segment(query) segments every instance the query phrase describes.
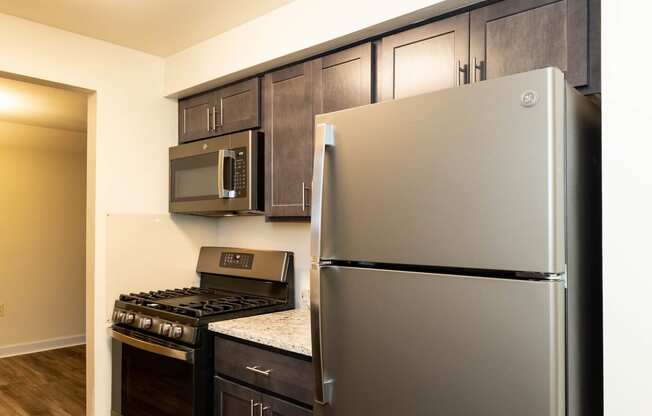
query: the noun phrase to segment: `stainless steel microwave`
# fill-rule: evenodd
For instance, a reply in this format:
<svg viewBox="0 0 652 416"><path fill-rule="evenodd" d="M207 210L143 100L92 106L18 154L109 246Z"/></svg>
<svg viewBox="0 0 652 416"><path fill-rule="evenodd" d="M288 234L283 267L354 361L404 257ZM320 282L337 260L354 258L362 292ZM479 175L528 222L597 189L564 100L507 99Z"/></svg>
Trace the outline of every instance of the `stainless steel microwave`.
<svg viewBox="0 0 652 416"><path fill-rule="evenodd" d="M169 212L211 216L246 215L264 214L264 158L262 133L254 131L244 131L236 133L172 147L169 150L170 167L169 172Z"/></svg>

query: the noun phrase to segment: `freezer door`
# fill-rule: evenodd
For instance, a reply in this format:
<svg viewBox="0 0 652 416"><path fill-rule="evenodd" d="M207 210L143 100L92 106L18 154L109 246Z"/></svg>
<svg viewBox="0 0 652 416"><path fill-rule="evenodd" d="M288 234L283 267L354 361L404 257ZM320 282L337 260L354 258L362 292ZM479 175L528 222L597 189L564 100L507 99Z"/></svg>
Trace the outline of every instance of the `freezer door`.
<svg viewBox="0 0 652 416"><path fill-rule="evenodd" d="M323 194L313 194L313 210L321 208L321 234L320 258L371 262L549 273L563 273L565 263L564 236L564 75L556 69L544 69L423 95L317 116L316 143L326 142L320 136L330 132L322 126L333 126L335 142L326 150L316 145L316 180L321 180L317 163L323 161ZM313 193L322 188L313 182Z"/></svg>
<svg viewBox="0 0 652 416"><path fill-rule="evenodd" d="M394 416L399 415L422 416L509 416L563 416L565 404L564 363L564 288L559 281L526 281L340 267L326 267L321 270L321 301L322 359L325 382L330 382L326 405L316 405L316 414L331 416Z"/></svg>

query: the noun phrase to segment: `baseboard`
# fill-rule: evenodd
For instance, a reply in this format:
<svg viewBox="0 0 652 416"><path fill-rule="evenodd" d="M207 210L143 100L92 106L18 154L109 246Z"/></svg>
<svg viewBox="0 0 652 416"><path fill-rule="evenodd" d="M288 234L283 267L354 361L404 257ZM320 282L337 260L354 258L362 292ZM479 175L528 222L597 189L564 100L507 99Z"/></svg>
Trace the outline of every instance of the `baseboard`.
<svg viewBox="0 0 652 416"><path fill-rule="evenodd" d="M33 342L17 344L6 346L0 346L0 358L4 358L14 356L27 354L56 349L80 345L85 344L85 334L75 336L55 338Z"/></svg>

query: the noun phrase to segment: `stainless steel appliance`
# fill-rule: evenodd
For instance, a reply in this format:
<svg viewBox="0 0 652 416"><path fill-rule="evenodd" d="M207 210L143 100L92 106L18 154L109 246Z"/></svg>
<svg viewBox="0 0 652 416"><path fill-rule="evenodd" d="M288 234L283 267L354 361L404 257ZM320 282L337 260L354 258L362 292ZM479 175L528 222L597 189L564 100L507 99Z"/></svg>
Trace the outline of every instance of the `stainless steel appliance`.
<svg viewBox="0 0 652 416"><path fill-rule="evenodd" d="M376 415L509 416L593 416L602 414L600 135L600 110L565 83L562 72L549 68L423 95L317 116L312 205L311 315L316 387L316 414L338 416Z"/></svg>
<svg viewBox="0 0 652 416"><path fill-rule="evenodd" d="M211 322L289 309L294 305L293 282L293 254L289 252L252 250L235 248L202 247L196 271L202 276L200 287L121 295L115 303L113 315L112 342L113 367L112 376L112 416L202 416L213 414L213 347L207 324Z"/></svg>
<svg viewBox="0 0 652 416"><path fill-rule="evenodd" d="M173 147L169 149L170 169L169 212L212 216L263 214L264 208L264 155L262 134L254 130L241 132Z"/></svg>

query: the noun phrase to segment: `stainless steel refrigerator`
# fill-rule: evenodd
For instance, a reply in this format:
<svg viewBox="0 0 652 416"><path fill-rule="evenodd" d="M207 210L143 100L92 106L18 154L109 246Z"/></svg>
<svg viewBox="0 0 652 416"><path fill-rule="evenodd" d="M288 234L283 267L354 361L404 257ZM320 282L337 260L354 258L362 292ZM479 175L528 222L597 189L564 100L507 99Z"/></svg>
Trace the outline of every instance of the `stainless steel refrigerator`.
<svg viewBox="0 0 652 416"><path fill-rule="evenodd" d="M561 70L548 68L433 93L321 115L316 118L311 237L311 313L316 395L315 414L332 416L433 416L594 416L602 414L600 115L598 107L566 84Z"/></svg>

